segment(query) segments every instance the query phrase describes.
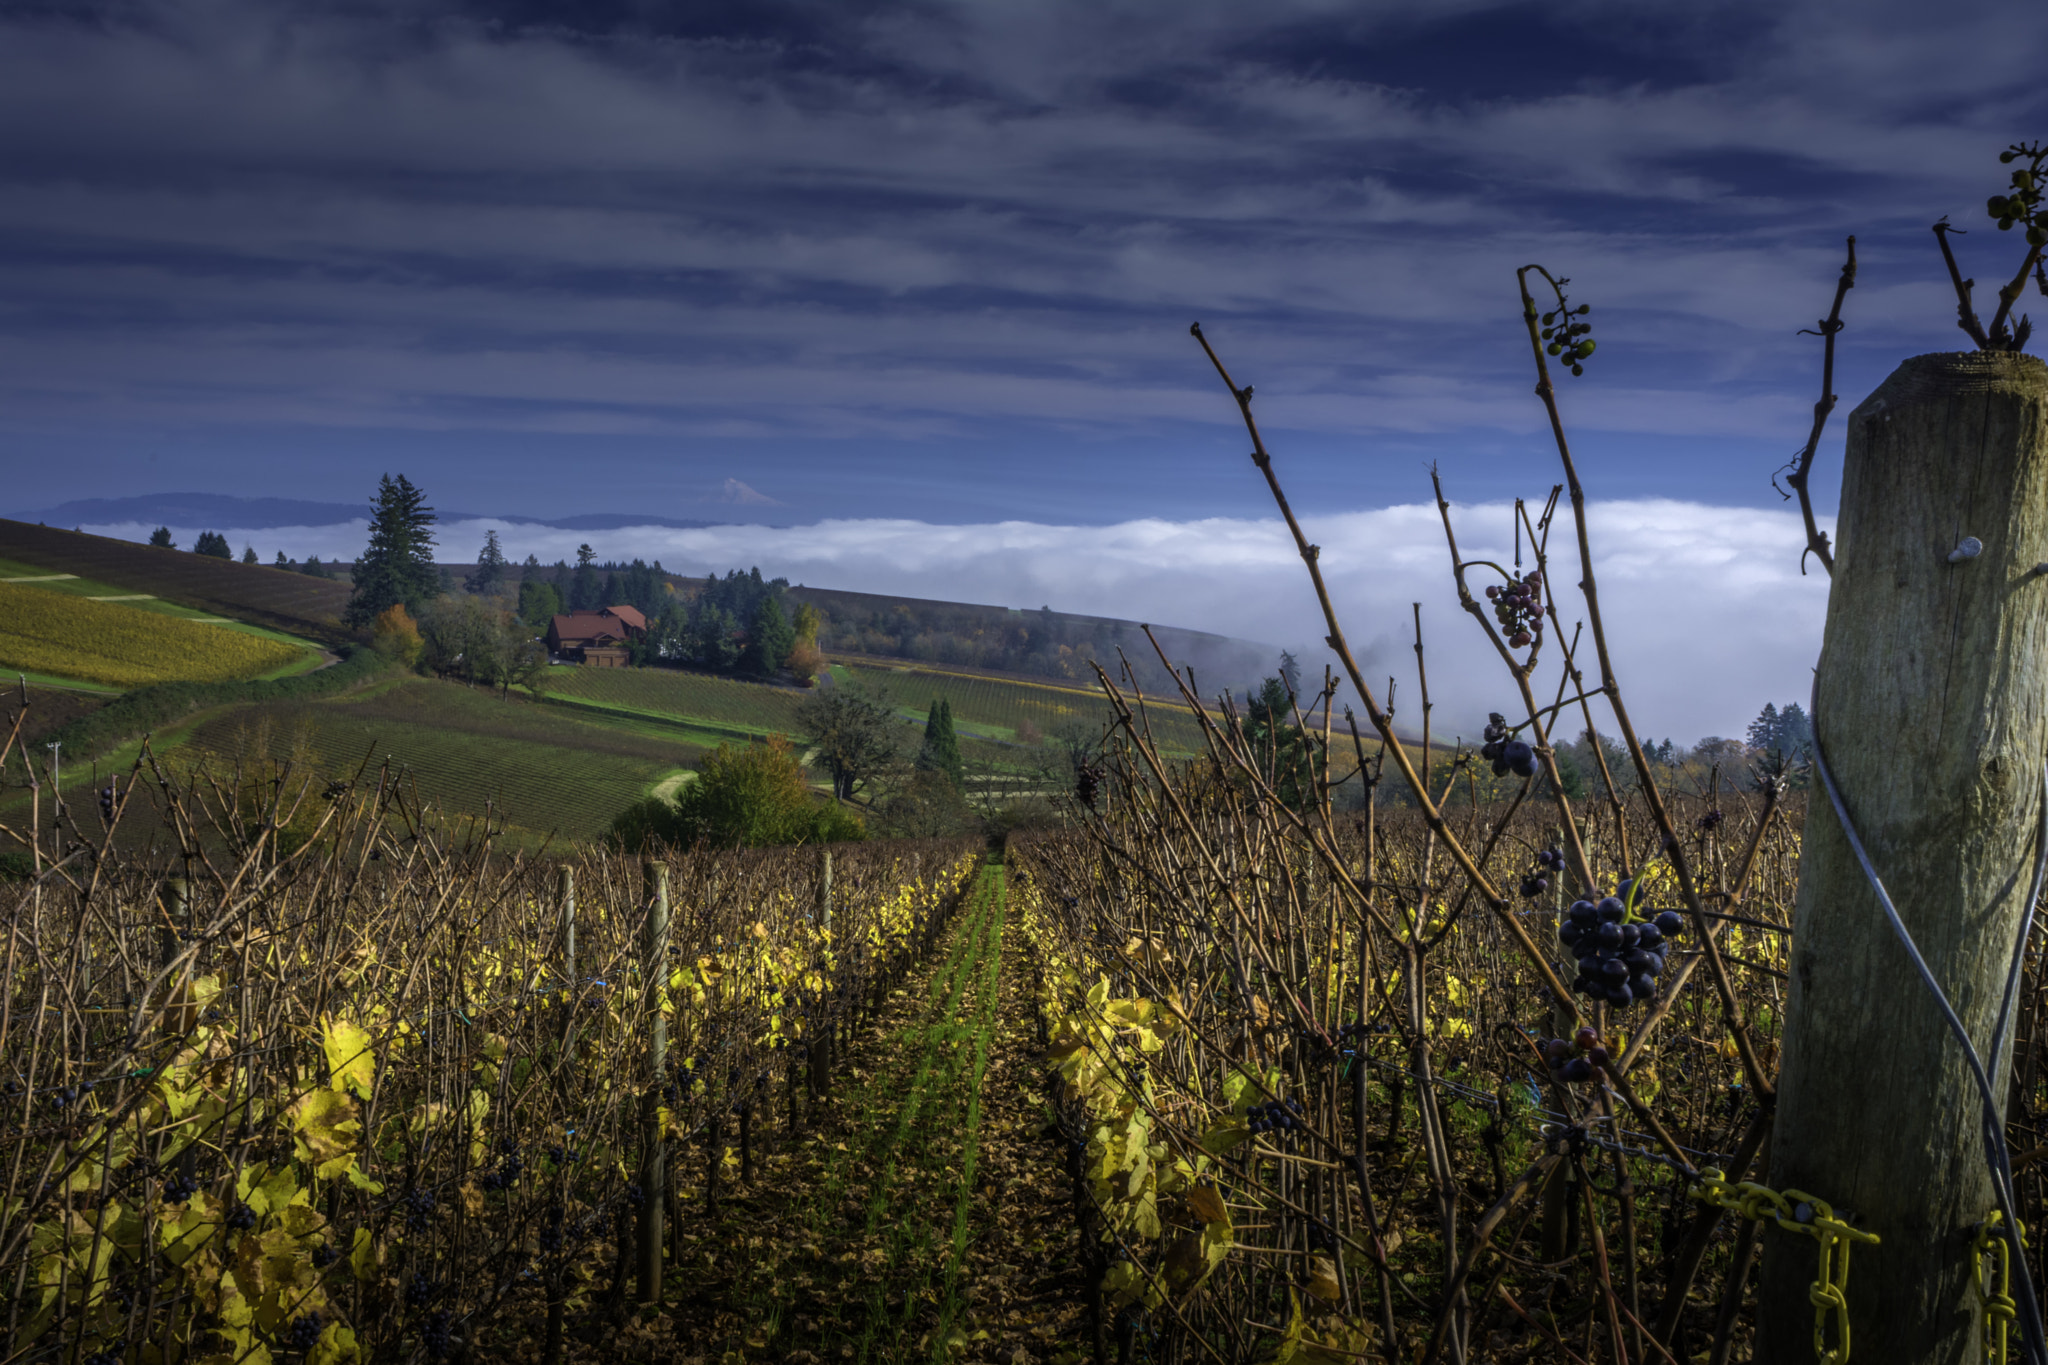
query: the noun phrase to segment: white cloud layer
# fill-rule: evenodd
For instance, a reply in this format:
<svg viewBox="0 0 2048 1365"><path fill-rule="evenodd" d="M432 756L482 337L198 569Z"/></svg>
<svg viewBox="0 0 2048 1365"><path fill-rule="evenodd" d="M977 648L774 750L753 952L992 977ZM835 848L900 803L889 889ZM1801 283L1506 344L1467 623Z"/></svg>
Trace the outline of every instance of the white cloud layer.
<svg viewBox="0 0 2048 1365"><path fill-rule="evenodd" d="M1007 522L963 526L874 519L825 521L796 527L727 526L690 530L643 527L588 533L493 521L459 522L439 527L444 559L453 560L495 527L510 558L571 559L585 540L605 559L658 558L671 572L700 573L750 567L815 586L1111 616L1209 631L1296 649L1314 672L1327 652L1313 645L1324 633L1310 584L1282 523L1270 519L1137 520L1099 527ZM1646 499L1592 504L1589 513L1594 559L1617 674L1639 731L1691 742L1708 735L1738 734L1764 703L1805 699L1826 609L1827 579L1798 572L1803 535L1795 513ZM1420 504L1310 518L1306 523L1350 641L1376 689L1395 676L1404 726L1416 717L1411 603L1421 602L1438 732L1475 732L1488 709L1510 709L1514 689L1475 625L1457 606L1441 524L1434 506ZM352 558L365 542L361 521L335 526L226 531L232 546L253 545L261 556ZM1496 504L1453 508L1461 549L1468 558L1513 562L1510 508ZM1584 617L1574 589L1580 567L1567 512L1561 512L1551 542L1553 580L1567 625ZM1547 641L1539 695L1555 694L1559 642ZM144 539L151 527L88 526L98 534ZM1203 678L1204 690L1245 684L1246 679ZM190 544L198 528L174 528L180 544ZM1580 660L1597 683L1590 642ZM1474 569L1474 592L1488 580Z"/></svg>

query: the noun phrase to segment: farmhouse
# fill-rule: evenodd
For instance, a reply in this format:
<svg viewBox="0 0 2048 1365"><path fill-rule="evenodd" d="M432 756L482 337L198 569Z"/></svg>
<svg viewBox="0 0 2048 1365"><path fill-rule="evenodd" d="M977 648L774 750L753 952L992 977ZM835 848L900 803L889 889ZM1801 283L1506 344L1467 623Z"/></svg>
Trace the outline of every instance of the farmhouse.
<svg viewBox="0 0 2048 1365"><path fill-rule="evenodd" d="M592 611L553 616L547 632L546 641L550 654L557 658L596 667L626 667L629 659L627 644L645 637L647 625L644 615L633 606L619 605Z"/></svg>

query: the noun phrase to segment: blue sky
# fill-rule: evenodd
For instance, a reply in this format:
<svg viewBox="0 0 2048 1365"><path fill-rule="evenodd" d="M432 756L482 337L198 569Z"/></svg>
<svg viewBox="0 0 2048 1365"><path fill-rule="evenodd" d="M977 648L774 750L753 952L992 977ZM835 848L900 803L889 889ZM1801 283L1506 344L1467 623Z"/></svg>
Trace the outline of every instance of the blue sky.
<svg viewBox="0 0 2048 1365"><path fill-rule="evenodd" d="M443 508L528 518L627 512L804 529L599 538L601 554L649 553L696 572L750 562L815 583L1144 618L1298 646L1321 633L1229 401L1186 332L1199 319L1256 402L1296 506L1328 528L1374 669L1405 666L1410 601L1425 601L1445 709L1472 721L1498 702L1478 640L1459 634L1427 494L1434 462L1478 545L1557 478L1518 318L1514 268L1538 261L1573 280L1601 348L1563 401L1606 542L1597 544L1624 676L1645 729L1684 738L1737 731L1762 703L1803 697L1827 601L1769 476L1804 440L1820 372L1815 339L1851 231L1862 261L1835 385L1847 411L1905 356L1964 345L1929 225L1951 216L1966 272L1991 282L2022 253L1984 219L2006 143L2048 135L2048 6L1966 0L1742 3L1117 0L725 4L227 0L0 4L0 512L94 497L194 491L363 503L384 471L408 473ZM348 553L359 530L247 535L262 551ZM1815 486L1824 514L1833 508L1842 433L1836 418ZM446 558L468 559L483 527L450 528Z"/></svg>
<svg viewBox="0 0 2048 1365"><path fill-rule="evenodd" d="M1862 247L1838 389L1851 405L1902 356L1959 344L1928 225L1945 212L1970 228L1964 266L1989 279L2017 244L1982 229L2000 146L2042 132L2048 8L2003 4L1285 3L455 4L0 4L0 449L15 511L84 496L190 490L360 501L383 470L405 470L443 505L526 516L633 509L719 518L727 478L757 488L791 524L832 516L1093 524L1262 512L1232 409L1185 332L1199 318L1258 401L1299 500L1331 513L1416 501L1436 460L1461 499L1539 496L1554 477L1515 314L1513 267L1538 260L1575 279L1603 349L1566 398L1594 496L1775 506L1768 474L1800 442L1817 385L1817 346L1795 332L1822 312L1848 231Z"/></svg>

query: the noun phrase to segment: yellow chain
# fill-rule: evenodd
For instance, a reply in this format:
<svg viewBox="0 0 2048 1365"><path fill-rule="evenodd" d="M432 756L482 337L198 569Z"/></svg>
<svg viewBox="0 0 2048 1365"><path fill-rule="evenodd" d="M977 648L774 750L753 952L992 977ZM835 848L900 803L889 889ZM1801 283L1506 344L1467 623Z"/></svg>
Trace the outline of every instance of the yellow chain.
<svg viewBox="0 0 2048 1365"><path fill-rule="evenodd" d="M1835 1217L1829 1202L1792 1188L1780 1194L1752 1181L1731 1185L1721 1170L1710 1168L1703 1170L1693 1197L1753 1220L1772 1219L1783 1230L1814 1237L1819 1243L1817 1280L1809 1287L1809 1299L1816 1309L1814 1344L1818 1365L1847 1365L1851 1342L1846 1295L1850 1250L1855 1242L1879 1243L1879 1236L1857 1229ZM1832 1314L1837 1345L1831 1349L1826 1345L1827 1323Z"/></svg>
<svg viewBox="0 0 2048 1365"><path fill-rule="evenodd" d="M1995 1208L1978 1227L1973 1244L1973 1264L1975 1288L1985 1314L1984 1339L1986 1360L1992 1365L2006 1365L2010 1327L2016 1319L2016 1303L2010 1295L2010 1242L2002 1232L2003 1214ZM2020 1233L2024 1244L2025 1229L2022 1223ZM1989 1261L1995 1255L1995 1271Z"/></svg>

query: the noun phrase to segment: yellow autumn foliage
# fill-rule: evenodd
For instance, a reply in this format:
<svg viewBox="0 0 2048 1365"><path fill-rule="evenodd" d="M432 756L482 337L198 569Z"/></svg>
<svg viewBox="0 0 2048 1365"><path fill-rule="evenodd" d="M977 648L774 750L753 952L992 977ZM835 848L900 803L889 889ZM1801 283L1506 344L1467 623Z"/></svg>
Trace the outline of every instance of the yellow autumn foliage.
<svg viewBox="0 0 2048 1365"><path fill-rule="evenodd" d="M0 583L0 666L85 680L122 688L175 680L220 681L256 675L286 664L299 652L290 644L211 624L45 589Z"/></svg>

